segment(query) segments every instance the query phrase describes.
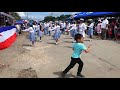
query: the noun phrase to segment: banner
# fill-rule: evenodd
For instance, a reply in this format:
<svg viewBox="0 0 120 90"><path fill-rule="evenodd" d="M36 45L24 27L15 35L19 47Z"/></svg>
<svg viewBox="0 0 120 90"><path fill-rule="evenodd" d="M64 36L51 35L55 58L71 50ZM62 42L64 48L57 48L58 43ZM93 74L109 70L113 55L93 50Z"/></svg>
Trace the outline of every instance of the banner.
<svg viewBox="0 0 120 90"><path fill-rule="evenodd" d="M11 46L13 42L14 44L15 41L17 36L16 31L16 27L14 26L8 26L6 27L1 27L0 30L0 50L2 50Z"/></svg>

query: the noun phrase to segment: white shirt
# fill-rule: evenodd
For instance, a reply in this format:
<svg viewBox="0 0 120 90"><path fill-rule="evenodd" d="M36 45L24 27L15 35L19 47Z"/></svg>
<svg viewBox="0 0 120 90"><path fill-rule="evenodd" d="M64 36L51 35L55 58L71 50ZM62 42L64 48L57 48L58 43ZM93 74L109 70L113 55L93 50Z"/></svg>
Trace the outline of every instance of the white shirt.
<svg viewBox="0 0 120 90"><path fill-rule="evenodd" d="M59 24L61 25L61 29L65 28L64 27L63 23Z"/></svg>
<svg viewBox="0 0 120 90"><path fill-rule="evenodd" d="M34 31L33 27L29 27L29 28L22 31L29 31L29 33L34 33Z"/></svg>
<svg viewBox="0 0 120 90"><path fill-rule="evenodd" d="M66 25L66 29L69 29L70 26L68 25Z"/></svg>
<svg viewBox="0 0 120 90"><path fill-rule="evenodd" d="M91 23L88 27L93 29L94 25L94 23Z"/></svg>
<svg viewBox="0 0 120 90"><path fill-rule="evenodd" d="M56 31L59 32L60 30L60 26L58 24L56 27Z"/></svg>
<svg viewBox="0 0 120 90"><path fill-rule="evenodd" d="M84 32L87 28L85 24L86 23L81 23L83 24L79 24L79 30L80 32Z"/></svg>
<svg viewBox="0 0 120 90"><path fill-rule="evenodd" d="M36 30L36 25L33 25L33 29Z"/></svg>
<svg viewBox="0 0 120 90"><path fill-rule="evenodd" d="M49 27L50 23L47 23L47 27Z"/></svg>
<svg viewBox="0 0 120 90"><path fill-rule="evenodd" d="M44 28L48 27L47 26L46 22L45 24L44 22Z"/></svg>
<svg viewBox="0 0 120 90"><path fill-rule="evenodd" d="M28 27L30 28L28 29L30 33L34 33L34 29L32 27Z"/></svg>
<svg viewBox="0 0 120 90"><path fill-rule="evenodd" d="M52 31L53 29L53 27L51 25L48 29L48 31Z"/></svg>
<svg viewBox="0 0 120 90"><path fill-rule="evenodd" d="M106 25L110 23L109 22L106 18L101 24L101 28L107 29L106 26Z"/></svg>
<svg viewBox="0 0 120 90"><path fill-rule="evenodd" d="M71 25L69 22L68 25L69 29Z"/></svg>
<svg viewBox="0 0 120 90"><path fill-rule="evenodd" d="M63 23L63 27L65 28L66 27L66 23Z"/></svg>
<svg viewBox="0 0 120 90"><path fill-rule="evenodd" d="M17 23L16 27L19 31L20 29L20 27Z"/></svg>
<svg viewBox="0 0 120 90"><path fill-rule="evenodd" d="M40 26L38 25L36 25L36 30L40 30Z"/></svg>
<svg viewBox="0 0 120 90"><path fill-rule="evenodd" d="M51 28L51 32L52 30L54 34L57 30L57 26L55 26Z"/></svg>
<svg viewBox="0 0 120 90"><path fill-rule="evenodd" d="M69 30L77 29L76 24L72 24L72 28Z"/></svg>
<svg viewBox="0 0 120 90"><path fill-rule="evenodd" d="M54 27L50 28L51 31L55 31L56 27L55 25Z"/></svg>

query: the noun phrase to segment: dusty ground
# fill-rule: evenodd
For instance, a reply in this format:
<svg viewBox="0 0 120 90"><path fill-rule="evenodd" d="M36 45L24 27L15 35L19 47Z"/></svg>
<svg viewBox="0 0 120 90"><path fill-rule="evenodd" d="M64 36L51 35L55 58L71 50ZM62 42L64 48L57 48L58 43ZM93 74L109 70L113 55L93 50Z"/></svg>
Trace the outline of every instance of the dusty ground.
<svg viewBox="0 0 120 90"><path fill-rule="evenodd" d="M0 69L0 78L60 78L60 72L66 68L70 61L70 59L72 52L71 46L72 44L72 39L67 35L62 35L60 40L59 45L55 45L55 41L53 40L51 36L45 36L42 38L42 42L37 42L35 43L35 47L30 47L30 43L31 44L28 39L27 33L23 33L20 37L19 35L16 41L11 47L4 50L0 51L0 64L1 62ZM85 45L87 46L90 44L94 45L93 46L93 48L91 52L87 54L86 53L82 53L82 59L84 63L84 67L82 73L88 78L120 78L120 42L116 42L108 40L99 40L95 39L91 42L87 41L85 41ZM67 75L66 77L69 78L75 78L77 70L78 65L76 65Z"/></svg>

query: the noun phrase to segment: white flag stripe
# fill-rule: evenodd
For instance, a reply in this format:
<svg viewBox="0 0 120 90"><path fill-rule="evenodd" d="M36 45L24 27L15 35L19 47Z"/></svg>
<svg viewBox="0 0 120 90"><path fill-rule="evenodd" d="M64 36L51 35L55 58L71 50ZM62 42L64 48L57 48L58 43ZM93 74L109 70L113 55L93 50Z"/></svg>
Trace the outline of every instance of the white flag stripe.
<svg viewBox="0 0 120 90"><path fill-rule="evenodd" d="M13 28L13 29L0 33L2 36L0 36L0 43L3 42L12 36L16 33L16 28Z"/></svg>

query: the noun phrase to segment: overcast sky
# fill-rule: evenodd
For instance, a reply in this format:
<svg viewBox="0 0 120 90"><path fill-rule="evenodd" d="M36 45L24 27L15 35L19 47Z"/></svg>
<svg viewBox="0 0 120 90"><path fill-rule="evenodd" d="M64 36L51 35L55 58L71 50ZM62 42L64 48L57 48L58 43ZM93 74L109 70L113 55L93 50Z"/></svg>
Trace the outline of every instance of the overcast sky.
<svg viewBox="0 0 120 90"><path fill-rule="evenodd" d="M69 14L75 14L80 12L17 12L22 18L26 17L28 15L29 18L34 19L43 20L44 18L45 17L52 14L52 16L59 16L63 14L66 14L64 15Z"/></svg>

